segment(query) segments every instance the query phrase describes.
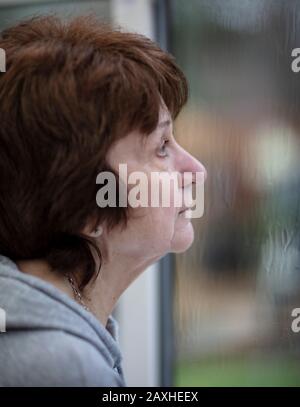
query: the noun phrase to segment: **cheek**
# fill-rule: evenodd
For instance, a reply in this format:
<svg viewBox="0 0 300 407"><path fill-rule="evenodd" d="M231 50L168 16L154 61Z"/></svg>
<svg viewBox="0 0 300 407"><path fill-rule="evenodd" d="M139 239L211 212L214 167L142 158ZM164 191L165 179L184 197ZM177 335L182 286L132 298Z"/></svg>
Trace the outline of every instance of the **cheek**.
<svg viewBox="0 0 300 407"><path fill-rule="evenodd" d="M175 224L174 219L174 210L171 208L141 208L135 210L133 216L128 224L128 227L125 232L126 235L125 244L127 254L132 253L130 254L138 257L142 255L145 258L161 257L172 250L172 240L174 236L174 228Z"/></svg>
<svg viewBox="0 0 300 407"><path fill-rule="evenodd" d="M163 255L171 251L176 231L177 223L177 217L178 207L175 206L175 200L174 183L169 184L160 184L159 190L156 183L151 183L150 171L147 171L148 184L146 188L148 199L148 207L133 208L131 213L133 217L129 222L127 231L128 235L128 244L135 246L136 250L142 248L143 253L149 255ZM158 207L151 206L151 196L158 196ZM168 197L165 201L165 206L162 205L162 188L166 192ZM182 192L177 189L175 189L179 197ZM132 188L129 185L129 190Z"/></svg>
<svg viewBox="0 0 300 407"><path fill-rule="evenodd" d="M146 224L143 225L145 234L148 240L148 241L152 241L154 246L157 247L158 251L165 251L170 249L170 245L174 234L175 228L175 213L174 208L170 207L163 208L162 206L158 208L144 208L147 209Z"/></svg>
<svg viewBox="0 0 300 407"><path fill-rule="evenodd" d="M168 186L164 185L164 190L168 189L167 198L164 205L162 202L162 189L160 189L159 196L159 207L152 207L144 208L145 212L147 212L147 224L145 228L147 231L147 237L150 241L152 240L157 252L161 252L163 254L172 250L172 242L176 229L178 207L175 204L175 194L172 183ZM180 191L176 190L178 195L180 195ZM162 183L159 188L163 188ZM149 189L149 197L151 193Z"/></svg>

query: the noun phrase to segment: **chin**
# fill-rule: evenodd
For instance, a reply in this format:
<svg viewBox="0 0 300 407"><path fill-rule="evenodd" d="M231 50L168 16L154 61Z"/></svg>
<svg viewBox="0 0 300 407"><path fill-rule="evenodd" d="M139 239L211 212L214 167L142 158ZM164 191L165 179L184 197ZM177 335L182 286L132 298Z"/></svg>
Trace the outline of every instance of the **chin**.
<svg viewBox="0 0 300 407"><path fill-rule="evenodd" d="M190 221L184 226L186 227L182 228L175 229L174 235L171 244L171 252L176 253L182 253L189 249L192 244L194 240L194 230L192 225Z"/></svg>

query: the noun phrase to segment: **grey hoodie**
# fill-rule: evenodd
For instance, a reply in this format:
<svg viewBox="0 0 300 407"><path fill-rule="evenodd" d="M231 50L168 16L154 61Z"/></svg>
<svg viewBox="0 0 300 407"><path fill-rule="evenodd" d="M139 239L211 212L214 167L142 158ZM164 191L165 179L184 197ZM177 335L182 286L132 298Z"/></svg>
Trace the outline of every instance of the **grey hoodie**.
<svg viewBox="0 0 300 407"><path fill-rule="evenodd" d="M119 345L118 323L114 317L110 314L106 327L74 300L42 279L21 272L15 263L6 257L0 255L0 306L6 313L6 332L0 332L0 386L97 386L101 387L114 386L126 386L121 363L122 357Z"/></svg>

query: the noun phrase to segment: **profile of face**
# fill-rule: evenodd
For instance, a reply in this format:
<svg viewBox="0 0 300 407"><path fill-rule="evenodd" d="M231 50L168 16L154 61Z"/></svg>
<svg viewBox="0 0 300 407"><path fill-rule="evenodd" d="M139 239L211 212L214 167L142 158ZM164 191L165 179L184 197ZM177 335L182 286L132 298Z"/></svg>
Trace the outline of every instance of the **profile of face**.
<svg viewBox="0 0 300 407"><path fill-rule="evenodd" d="M190 247L194 239L194 230L190 219L182 211L183 207L174 204L174 184L170 182L170 195L171 199L169 207L160 206L156 207L151 206L145 207L131 208L131 215L128 221L127 227L123 230L117 226L106 236L107 242L114 241L114 253L122 255L133 256L138 260L151 262L160 258L169 252L183 252ZM127 164L128 177L132 172L140 171L144 173L149 181L148 185L151 186L151 174L155 172L164 173L176 173L178 177L178 193L184 195L187 191L191 192L194 179L187 181L182 177L184 172L194 173L201 172L206 179L206 171L203 165L176 142L173 133L173 123L169 112L165 105L161 105L159 123L155 130L145 138L137 132L132 132L116 142L109 150L107 160L111 167L118 172L119 164Z"/></svg>

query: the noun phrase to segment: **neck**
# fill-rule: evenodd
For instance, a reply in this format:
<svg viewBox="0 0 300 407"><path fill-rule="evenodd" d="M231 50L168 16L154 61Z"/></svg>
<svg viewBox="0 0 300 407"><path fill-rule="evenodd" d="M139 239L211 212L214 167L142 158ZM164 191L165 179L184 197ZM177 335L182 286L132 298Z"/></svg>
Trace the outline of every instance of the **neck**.
<svg viewBox="0 0 300 407"><path fill-rule="evenodd" d="M143 261L139 262L136 259L128 258L119 254L115 253L110 258L110 260L102 262L100 271L95 281L93 280L83 289L83 299L85 303L91 311L104 326L106 325L108 317L112 312L122 294L128 287L152 262L147 262Z"/></svg>
<svg viewBox="0 0 300 407"><path fill-rule="evenodd" d="M105 328L109 316L115 307L119 298L126 289L153 261L139 263L135 260L121 256L116 253L110 257L110 261L102 262L101 268L96 280L92 279L84 289L82 293L83 300L90 310ZM17 262L18 267L22 272L34 275L50 283L78 302L71 285L67 278L61 273L56 272L50 268L46 261L42 259L36 259L32 260L26 260Z"/></svg>

